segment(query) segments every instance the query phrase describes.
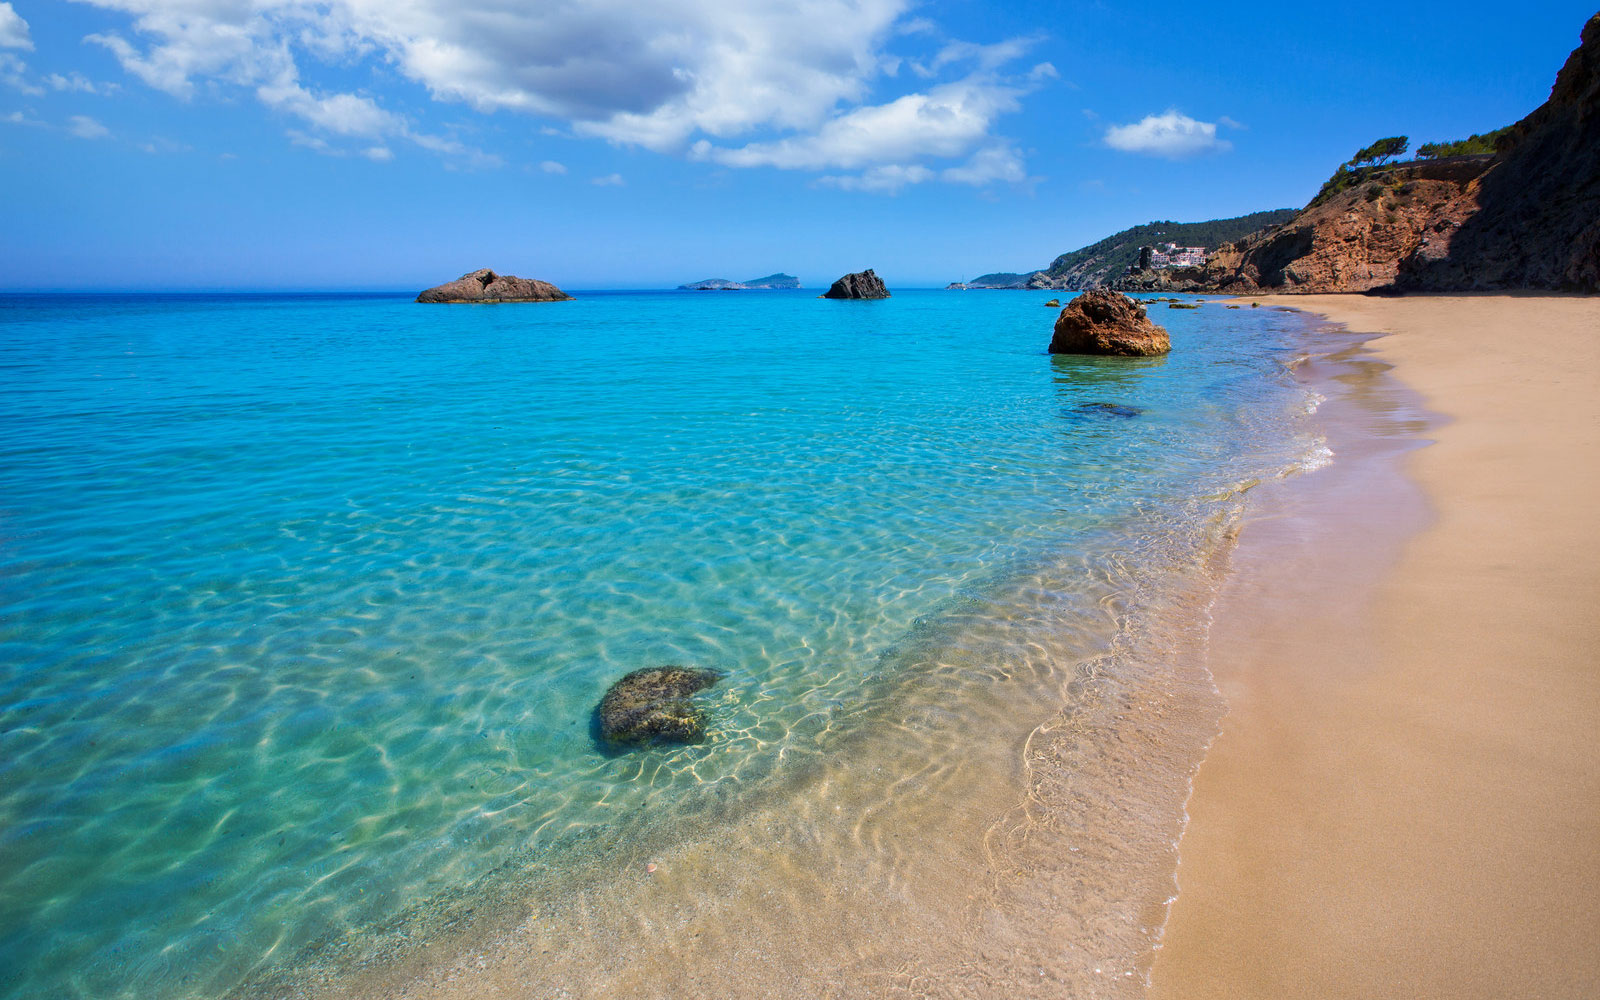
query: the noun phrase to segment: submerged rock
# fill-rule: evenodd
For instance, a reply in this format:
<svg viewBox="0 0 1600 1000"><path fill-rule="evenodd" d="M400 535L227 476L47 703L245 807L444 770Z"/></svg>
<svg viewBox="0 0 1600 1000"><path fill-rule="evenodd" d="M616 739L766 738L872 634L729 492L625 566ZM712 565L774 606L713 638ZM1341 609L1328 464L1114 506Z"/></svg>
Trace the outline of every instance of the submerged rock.
<svg viewBox="0 0 1600 1000"><path fill-rule="evenodd" d="M469 273L454 281L430 288L419 294L416 301L423 303L488 303L565 301L573 298L549 282L499 274L486 268Z"/></svg>
<svg viewBox="0 0 1600 1000"><path fill-rule="evenodd" d="M720 681L723 674L710 670L670 665L635 670L614 683L606 693L596 710L602 737L612 743L634 744L654 742L696 742L703 738L706 724L706 711L689 699L691 695Z"/></svg>
<svg viewBox="0 0 1600 1000"><path fill-rule="evenodd" d="M868 269L862 272L847 274L835 281L823 297L833 299L877 299L890 297L890 293L883 282L875 273L873 269Z"/></svg>
<svg viewBox="0 0 1600 1000"><path fill-rule="evenodd" d="M1083 403L1074 408L1076 413L1089 416L1128 418L1136 417L1144 412L1143 408L1129 405L1104 402Z"/></svg>
<svg viewBox="0 0 1600 1000"><path fill-rule="evenodd" d="M1049 352L1055 354L1077 354L1131 356L1147 356L1168 353L1171 347L1167 331L1149 320L1143 307L1126 295L1103 289L1095 289L1079 295L1062 310L1055 324Z"/></svg>

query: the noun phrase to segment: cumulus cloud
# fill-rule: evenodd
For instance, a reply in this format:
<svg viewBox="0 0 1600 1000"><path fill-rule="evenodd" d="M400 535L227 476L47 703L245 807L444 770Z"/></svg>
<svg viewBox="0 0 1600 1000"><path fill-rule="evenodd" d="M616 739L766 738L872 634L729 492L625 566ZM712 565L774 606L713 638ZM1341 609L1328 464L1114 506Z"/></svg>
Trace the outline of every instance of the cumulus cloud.
<svg viewBox="0 0 1600 1000"><path fill-rule="evenodd" d="M910 93L885 104L860 107L834 117L810 134L730 148L715 146L703 139L691 150L693 157L735 167L769 166L787 169L863 168L930 157L945 158L959 157L987 138L998 115L1019 109L1018 98L1026 91L980 73L963 80L930 88L926 93Z"/></svg>
<svg viewBox="0 0 1600 1000"><path fill-rule="evenodd" d="M27 22L18 15L10 2L0 2L0 48L12 48L24 50L32 50L33 46Z"/></svg>
<svg viewBox="0 0 1600 1000"><path fill-rule="evenodd" d="M110 137L110 130L104 125L91 117L82 115L74 115L68 119L67 131L78 138L89 139L98 139Z"/></svg>
<svg viewBox="0 0 1600 1000"><path fill-rule="evenodd" d="M625 180L618 172L607 175L593 178L590 183L596 186L615 186L619 187L625 185Z"/></svg>
<svg viewBox="0 0 1600 1000"><path fill-rule="evenodd" d="M566 166L560 162L549 160L541 161L540 168L543 172L550 174L565 174L568 172Z"/></svg>
<svg viewBox="0 0 1600 1000"><path fill-rule="evenodd" d="M671 148L696 131L718 136L735 134L760 125L802 129L818 122L837 102L859 99L880 64L879 47L912 0L780 0L732 5L716 0L661 0L642 6L631 0L560 0L532 5L519 0L408 0L332 0L312 5L299 0L189 0L181 5L151 0L85 0L133 16L134 40L112 31L89 36L147 84L180 97L191 97L199 80L253 85L289 73L296 45L330 61L375 53L440 100L463 102L481 111L522 111L570 121L584 133L655 148Z"/></svg>
<svg viewBox="0 0 1600 1000"><path fill-rule="evenodd" d="M1104 142L1111 148L1127 152L1177 159L1185 158L1209 152L1222 152L1232 148L1231 143L1217 137L1217 123L1197 121L1172 108L1159 115L1150 115L1136 123L1112 126L1105 132Z"/></svg>
<svg viewBox="0 0 1600 1000"><path fill-rule="evenodd" d="M735 165L858 170L909 163L925 157L960 158L1000 141L991 131L998 115L1017 109L1017 97L1057 74L1047 62L1014 81L999 78L1001 67L1021 57L1038 39L1010 39L987 45L948 40L912 64L926 91L872 104L873 88L906 60L888 47L915 44L928 48L938 33L932 22L908 16L916 0L658 0L644 5L628 0L333 0L81 0L129 16L128 27L88 36L143 82L185 100L217 88L249 87L266 106L293 116L326 139L405 139L436 150L413 132L412 121L367 94L319 87L304 75L316 61L342 69L370 60L421 86L437 101L462 103L481 112L521 112L554 121L545 134L596 138ZM882 128L880 149L868 132ZM965 73L954 83L931 82Z"/></svg>

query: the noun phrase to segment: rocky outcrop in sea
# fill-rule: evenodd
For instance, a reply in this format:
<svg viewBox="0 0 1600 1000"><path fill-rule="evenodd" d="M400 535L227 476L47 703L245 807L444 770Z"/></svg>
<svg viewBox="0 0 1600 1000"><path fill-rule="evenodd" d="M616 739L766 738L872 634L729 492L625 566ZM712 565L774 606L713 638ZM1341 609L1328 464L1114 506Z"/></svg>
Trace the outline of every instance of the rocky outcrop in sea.
<svg viewBox="0 0 1600 1000"><path fill-rule="evenodd" d="M415 301L423 303L498 303L564 301L574 298L552 284L543 281L499 274L489 269L479 269L453 281L425 290L418 295Z"/></svg>
<svg viewBox="0 0 1600 1000"><path fill-rule="evenodd" d="M890 293L883 282L871 268L861 272L847 274L835 281L823 297L833 299L878 299L890 297Z"/></svg>
<svg viewBox="0 0 1600 1000"><path fill-rule="evenodd" d="M1084 293L1070 301L1057 318L1049 348L1049 353L1127 356L1148 356L1168 353L1171 348L1169 335L1165 329L1152 323L1148 318L1145 309L1126 295L1105 289L1096 289Z"/></svg>

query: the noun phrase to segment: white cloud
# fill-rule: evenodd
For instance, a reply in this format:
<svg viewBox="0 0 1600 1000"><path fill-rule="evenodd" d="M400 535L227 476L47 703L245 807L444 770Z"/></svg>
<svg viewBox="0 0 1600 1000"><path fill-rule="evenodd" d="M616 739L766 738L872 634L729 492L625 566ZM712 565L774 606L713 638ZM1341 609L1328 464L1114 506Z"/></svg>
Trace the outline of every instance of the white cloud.
<svg viewBox="0 0 1600 1000"><path fill-rule="evenodd" d="M936 175L934 171L924 166L891 164L872 167L859 175L851 176L828 175L819 178L818 183L843 190L895 194L906 185L923 183L933 179Z"/></svg>
<svg viewBox="0 0 1600 1000"><path fill-rule="evenodd" d="M110 137L110 130L100 122L88 116L80 115L74 115L69 118L67 128L69 133L79 138L88 139L98 139Z"/></svg>
<svg viewBox="0 0 1600 1000"><path fill-rule="evenodd" d="M992 124L1001 113L1017 110L1022 90L981 73L956 82L931 88L925 93L908 94L886 104L856 108L824 123L815 133L732 148L716 147L703 139L692 148L693 157L736 167L768 166L791 169L863 168L881 164L901 163L925 157L953 158L964 154L987 138Z"/></svg>
<svg viewBox="0 0 1600 1000"><path fill-rule="evenodd" d="M1122 151L1176 159L1184 158L1210 152L1222 152L1232 148L1231 143L1217 137L1217 124L1198 121L1170 108L1162 114L1148 116L1136 123L1109 127L1104 138L1106 145Z"/></svg>
<svg viewBox="0 0 1600 1000"><path fill-rule="evenodd" d="M541 162L540 169L544 172L550 174L567 174L567 168L564 164L554 161L546 160Z"/></svg>
<svg viewBox="0 0 1600 1000"><path fill-rule="evenodd" d="M18 15L10 2L0 2L0 48L12 48L24 50L33 50L33 46L27 22Z"/></svg>
<svg viewBox="0 0 1600 1000"><path fill-rule="evenodd" d="M1231 129L1244 130L1247 126L1225 115L1218 118L1218 124Z"/></svg>
<svg viewBox="0 0 1600 1000"><path fill-rule="evenodd" d="M45 79L51 88L57 91L70 92L80 92L93 94L98 92L96 85L80 73L74 71L68 75L64 76L58 73L51 73Z"/></svg>
<svg viewBox="0 0 1600 1000"><path fill-rule="evenodd" d="M633 0L214 0L80 0L131 17L130 27L87 37L115 55L130 74L181 99L234 87L250 88L267 107L296 117L325 139L405 139L438 152L459 148L470 162L493 159L452 139L415 135L412 121L371 96L323 87L305 76L316 61L347 71L368 59L425 88L435 100L463 103L481 112L516 111L554 120L542 127L548 134L593 137L670 153L696 148L702 157L730 165L862 170L934 157L954 159L996 144L991 131L997 116L1018 109L1017 97L1058 74L1050 63L1039 63L1025 77L1007 81L997 75L1000 67L1022 56L1038 40L1023 37L982 45L951 40L910 64L929 80L964 71L966 78L870 105L871 88L903 60L888 45L929 45L938 34L931 22L908 16L917 0L658 0L642 5Z"/></svg>
<svg viewBox="0 0 1600 1000"><path fill-rule="evenodd" d="M936 171L921 164L888 164L871 167L858 175L826 175L817 180L821 184L843 190L895 194L906 186L940 180L945 182L983 187L995 182L1025 184L1030 181L1019 153L1009 146L999 145L980 150L965 163Z"/></svg>
<svg viewBox="0 0 1600 1000"><path fill-rule="evenodd" d="M626 181L618 172L607 175L593 178L590 183L597 186L624 186Z"/></svg>
<svg viewBox="0 0 1600 1000"><path fill-rule="evenodd" d="M941 178L947 182L981 186L996 182L1020 184L1028 180L1021 156L1015 149L1008 146L994 146L979 151L964 165L948 168L941 172Z"/></svg>
<svg viewBox="0 0 1600 1000"><path fill-rule="evenodd" d="M27 95L38 96L45 94L44 89L30 81L27 76L27 66L25 62L10 53L0 51L0 82Z"/></svg>
<svg viewBox="0 0 1600 1000"><path fill-rule="evenodd" d="M108 31L88 38L112 51L128 70L152 86L180 97L193 96L198 80L250 86L293 75L293 50L299 49L331 62L376 55L441 100L463 102L481 111L516 110L568 121L585 134L661 149L676 148L696 131L715 136L735 135L759 126L803 130L822 120L839 102L860 100L881 66L881 47L913 0L768 0L732 5L716 0L556 0L532 5L520 0L326 0L312 5L301 0L84 0L133 17L133 36Z"/></svg>

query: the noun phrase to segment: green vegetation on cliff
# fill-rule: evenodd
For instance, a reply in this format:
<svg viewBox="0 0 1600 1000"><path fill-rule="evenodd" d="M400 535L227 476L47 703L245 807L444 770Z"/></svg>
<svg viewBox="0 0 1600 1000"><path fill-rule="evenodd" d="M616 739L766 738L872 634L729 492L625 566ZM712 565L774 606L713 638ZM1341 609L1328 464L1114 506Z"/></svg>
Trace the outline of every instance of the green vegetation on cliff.
<svg viewBox="0 0 1600 1000"><path fill-rule="evenodd" d="M1400 165L1384 163L1385 158L1404 154L1408 146L1407 136L1382 139L1361 150L1349 161L1340 165L1307 206L1316 207L1342 192L1371 180L1379 180L1386 167ZM1439 159L1451 157L1494 154L1498 140L1512 131L1512 125L1482 135L1474 134L1466 139L1440 143L1424 143L1416 151L1418 159Z"/></svg>
<svg viewBox="0 0 1600 1000"><path fill-rule="evenodd" d="M1074 287L1089 287L1117 278L1138 261L1141 246L1170 242L1184 246L1202 246L1212 250L1223 243L1230 243L1261 229L1287 222L1295 216L1296 209L1276 209L1233 218L1190 223L1158 221L1125 230L1091 245L1058 256L1044 272L1051 278L1073 275L1081 278Z"/></svg>
<svg viewBox="0 0 1600 1000"><path fill-rule="evenodd" d="M1427 143L1418 147L1417 153L1420 158L1439 158L1466 155L1491 154L1497 152L1497 142L1512 131L1512 125L1484 134L1474 134L1466 139L1442 143Z"/></svg>

